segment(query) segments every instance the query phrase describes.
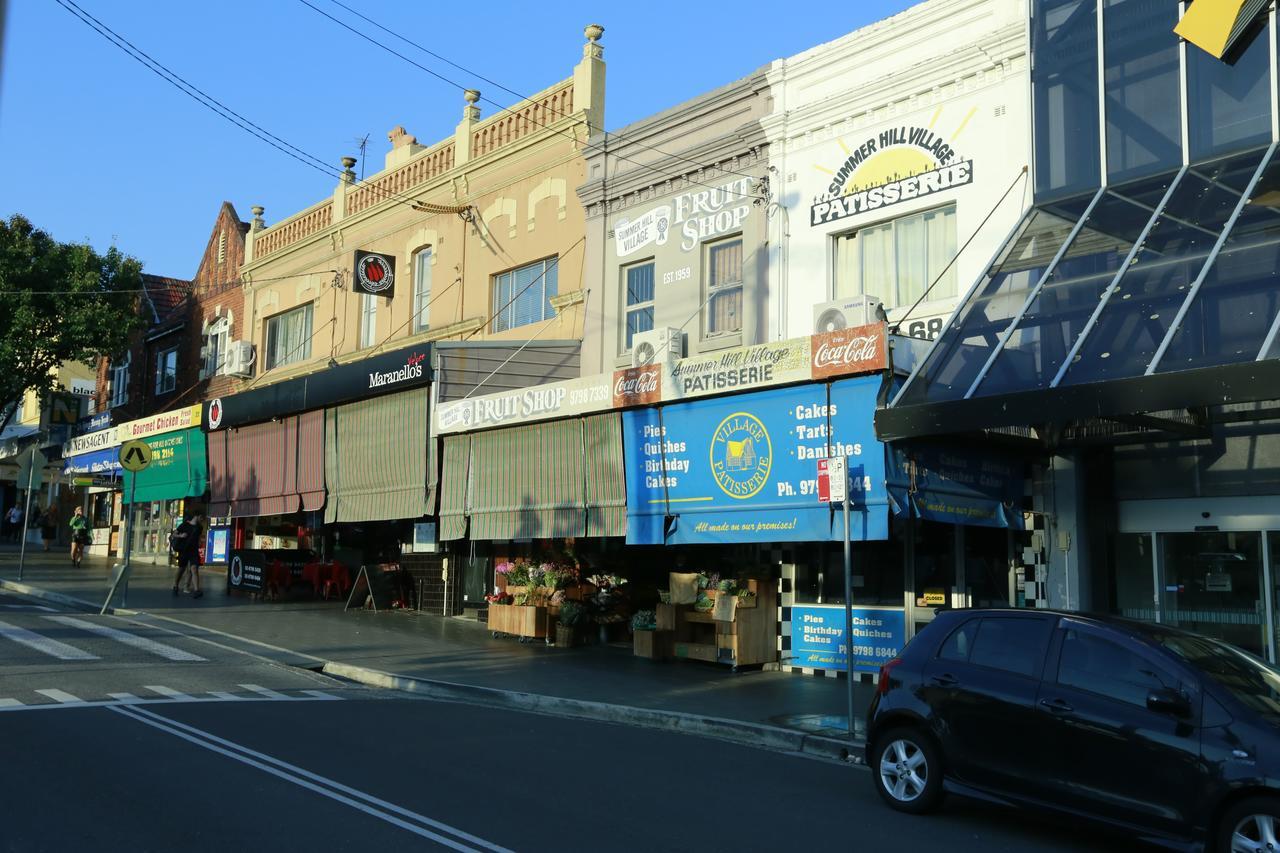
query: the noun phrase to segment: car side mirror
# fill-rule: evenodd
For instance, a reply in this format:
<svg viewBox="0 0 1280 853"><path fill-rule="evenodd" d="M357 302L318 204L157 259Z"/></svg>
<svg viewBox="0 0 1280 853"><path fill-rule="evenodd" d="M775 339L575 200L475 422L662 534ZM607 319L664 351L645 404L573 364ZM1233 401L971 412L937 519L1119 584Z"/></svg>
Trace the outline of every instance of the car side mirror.
<svg viewBox="0 0 1280 853"><path fill-rule="evenodd" d="M1149 710L1170 715L1181 718L1189 717L1191 712L1190 702L1182 692L1171 689L1163 688L1152 690L1148 693L1146 704Z"/></svg>

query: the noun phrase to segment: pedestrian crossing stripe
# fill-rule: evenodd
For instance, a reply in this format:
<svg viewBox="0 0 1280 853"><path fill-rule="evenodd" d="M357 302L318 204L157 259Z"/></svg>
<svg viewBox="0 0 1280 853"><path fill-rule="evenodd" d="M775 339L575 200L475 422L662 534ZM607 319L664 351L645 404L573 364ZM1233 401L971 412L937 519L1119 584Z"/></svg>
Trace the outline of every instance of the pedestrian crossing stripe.
<svg viewBox="0 0 1280 853"><path fill-rule="evenodd" d="M208 659L176 647L114 628L104 624L68 616L45 616L46 620L101 636L173 661L203 662Z"/></svg>
<svg viewBox="0 0 1280 853"><path fill-rule="evenodd" d="M320 701L341 701L344 697L319 690L305 690L297 691L299 695L291 695L252 685L236 685L248 691L248 695L217 691L199 694L187 694L162 685L148 685L143 688L156 693L157 697L143 697L127 692L107 693L108 700L84 700L68 692L54 688L36 688L33 692L54 701L47 703L29 704L13 697L0 697L0 713L22 711L49 710L68 708L88 708L124 705L150 705L258 701L284 701L297 702Z"/></svg>

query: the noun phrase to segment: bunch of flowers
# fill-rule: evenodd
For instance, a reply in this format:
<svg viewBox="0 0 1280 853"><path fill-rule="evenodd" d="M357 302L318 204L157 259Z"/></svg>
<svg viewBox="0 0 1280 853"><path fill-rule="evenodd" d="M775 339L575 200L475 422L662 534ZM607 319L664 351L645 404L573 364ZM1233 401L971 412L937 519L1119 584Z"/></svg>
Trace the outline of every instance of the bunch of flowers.
<svg viewBox="0 0 1280 853"><path fill-rule="evenodd" d="M625 578L615 574L597 574L589 577L587 581L602 591L612 591L624 585L629 581Z"/></svg>
<svg viewBox="0 0 1280 853"><path fill-rule="evenodd" d="M505 593L493 593L485 596L485 600L491 604L498 604L502 605L511 604L513 601L513 596Z"/></svg>

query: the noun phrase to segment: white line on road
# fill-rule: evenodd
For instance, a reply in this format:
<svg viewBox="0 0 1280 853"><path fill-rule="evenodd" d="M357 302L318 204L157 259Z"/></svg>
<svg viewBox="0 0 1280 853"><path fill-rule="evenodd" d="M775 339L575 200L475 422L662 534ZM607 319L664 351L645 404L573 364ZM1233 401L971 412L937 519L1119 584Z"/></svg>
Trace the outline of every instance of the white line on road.
<svg viewBox="0 0 1280 853"><path fill-rule="evenodd" d="M97 656L81 650L72 646L31 631L0 621L0 636L11 640L45 654L64 660L99 660Z"/></svg>
<svg viewBox="0 0 1280 853"><path fill-rule="evenodd" d="M251 701L246 697L240 695L227 692L215 691L207 694L219 700L226 701Z"/></svg>
<svg viewBox="0 0 1280 853"><path fill-rule="evenodd" d="M138 707L112 706L110 710L190 742L196 745L254 767L279 778L337 801L413 833L453 849L463 851L487 850L493 853L514 853L508 849L425 816L380 799L327 778L186 724L177 722ZM454 838L434 832L426 826L447 833Z"/></svg>
<svg viewBox="0 0 1280 853"><path fill-rule="evenodd" d="M207 659L184 650L99 623L68 616L45 616L44 619L99 635L138 649L175 661L184 661L201 662Z"/></svg>
<svg viewBox="0 0 1280 853"><path fill-rule="evenodd" d="M154 692L168 699L185 702L191 702L198 701L195 697L167 687L162 685L143 685L144 689Z"/></svg>
<svg viewBox="0 0 1280 853"><path fill-rule="evenodd" d="M322 700L340 700L340 697L318 690L303 690L302 693Z"/></svg>
<svg viewBox="0 0 1280 853"><path fill-rule="evenodd" d="M238 684L237 686L265 697L277 700L288 700L294 698L285 694L254 684Z"/></svg>
<svg viewBox="0 0 1280 853"><path fill-rule="evenodd" d="M23 604L21 605L8 604L4 605L0 605L0 609L28 611L58 612L53 608L40 605L31 605Z"/></svg>
<svg viewBox="0 0 1280 853"><path fill-rule="evenodd" d="M136 704L144 702L145 700L131 693L123 692L117 693L107 693L109 697L123 704Z"/></svg>
<svg viewBox="0 0 1280 853"><path fill-rule="evenodd" d="M0 698L0 707L13 707L24 706L24 703L16 699L10 698Z"/></svg>
<svg viewBox="0 0 1280 853"><path fill-rule="evenodd" d="M62 704L84 704L85 701L74 695L58 689L38 689L33 692L41 694Z"/></svg>

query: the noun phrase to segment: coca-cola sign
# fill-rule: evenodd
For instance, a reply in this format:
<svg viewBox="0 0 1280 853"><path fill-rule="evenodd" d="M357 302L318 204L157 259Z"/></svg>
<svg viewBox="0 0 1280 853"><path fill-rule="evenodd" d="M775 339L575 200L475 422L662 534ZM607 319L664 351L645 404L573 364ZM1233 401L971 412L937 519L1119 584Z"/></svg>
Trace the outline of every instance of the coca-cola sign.
<svg viewBox="0 0 1280 853"><path fill-rule="evenodd" d="M662 366L655 364L618 370L614 372L613 394L613 404L615 408L655 403L660 402L662 395Z"/></svg>
<svg viewBox="0 0 1280 853"><path fill-rule="evenodd" d="M876 323L819 334L812 337L812 377L817 379L851 374L873 372L885 369L887 364L885 330L884 325Z"/></svg>

